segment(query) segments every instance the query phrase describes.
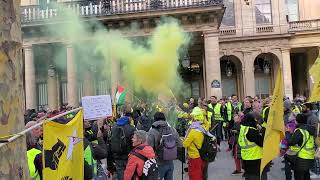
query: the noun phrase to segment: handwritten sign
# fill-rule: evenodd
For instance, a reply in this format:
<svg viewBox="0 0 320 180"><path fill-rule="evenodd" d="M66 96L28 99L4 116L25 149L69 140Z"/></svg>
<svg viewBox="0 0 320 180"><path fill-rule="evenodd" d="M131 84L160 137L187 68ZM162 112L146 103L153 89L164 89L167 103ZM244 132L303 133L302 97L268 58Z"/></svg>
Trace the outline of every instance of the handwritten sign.
<svg viewBox="0 0 320 180"><path fill-rule="evenodd" d="M84 111L84 119L87 120L94 120L107 117L112 116L112 108L111 99L110 95L100 95L98 96L88 96L82 97L82 104Z"/></svg>

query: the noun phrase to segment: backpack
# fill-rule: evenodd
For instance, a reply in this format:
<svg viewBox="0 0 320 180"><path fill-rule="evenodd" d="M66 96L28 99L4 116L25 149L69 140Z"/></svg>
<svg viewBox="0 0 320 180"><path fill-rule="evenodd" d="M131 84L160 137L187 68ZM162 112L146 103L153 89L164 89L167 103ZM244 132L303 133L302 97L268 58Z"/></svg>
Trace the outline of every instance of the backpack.
<svg viewBox="0 0 320 180"><path fill-rule="evenodd" d="M178 159L177 158L177 142L176 137L175 137L171 128L167 126L168 127L160 128L159 130L161 137L159 145L157 148L157 155L160 160L165 160L165 161Z"/></svg>
<svg viewBox="0 0 320 180"><path fill-rule="evenodd" d="M111 145L111 149L112 153L121 154L119 155L127 153L128 150L127 146L127 142L125 134L123 127L122 127L117 126L112 129L111 141L110 143Z"/></svg>
<svg viewBox="0 0 320 180"><path fill-rule="evenodd" d="M129 153L133 155L134 155L140 159L144 161L144 164L142 176L137 176L137 172L136 171L134 176L138 177L139 180L158 180L159 177L158 172L158 166L156 161L155 158L148 159L148 158L138 152L134 151L133 151ZM139 146L135 149L139 149L142 150L145 146Z"/></svg>
<svg viewBox="0 0 320 180"><path fill-rule="evenodd" d="M206 134L204 134L204 138L203 143L200 149L195 145L199 152L200 156L203 161L209 162L213 162L215 159L217 152L217 148L216 139L215 137L211 137Z"/></svg>

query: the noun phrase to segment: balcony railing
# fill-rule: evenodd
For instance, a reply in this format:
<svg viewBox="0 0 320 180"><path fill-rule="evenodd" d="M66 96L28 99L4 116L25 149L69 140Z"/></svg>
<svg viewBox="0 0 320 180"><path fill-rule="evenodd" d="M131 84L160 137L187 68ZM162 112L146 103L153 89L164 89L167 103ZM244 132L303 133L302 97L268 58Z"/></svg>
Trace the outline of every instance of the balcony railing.
<svg viewBox="0 0 320 180"><path fill-rule="evenodd" d="M223 0L103 0L99 1L76 1L64 3L59 3L62 4L69 9L74 11L77 15L81 17L105 16L134 13L152 11L158 11L194 7L223 6ZM63 16L61 12L62 10L58 6L47 4L43 6L38 5L28 6L21 6L21 12L22 17L21 19L22 23L28 23L47 20L47 19L58 18Z"/></svg>
<svg viewBox="0 0 320 180"><path fill-rule="evenodd" d="M256 27L256 33L267 33L275 31L274 30L273 26L271 25L266 25L264 26L260 26Z"/></svg>
<svg viewBox="0 0 320 180"><path fill-rule="evenodd" d="M236 35L236 29L232 27L228 28L224 28L226 27L220 29L220 36L223 36Z"/></svg>
<svg viewBox="0 0 320 180"><path fill-rule="evenodd" d="M320 30L320 19L316 19L318 20L313 20L297 21L289 22L289 31L292 32L308 31L315 30Z"/></svg>

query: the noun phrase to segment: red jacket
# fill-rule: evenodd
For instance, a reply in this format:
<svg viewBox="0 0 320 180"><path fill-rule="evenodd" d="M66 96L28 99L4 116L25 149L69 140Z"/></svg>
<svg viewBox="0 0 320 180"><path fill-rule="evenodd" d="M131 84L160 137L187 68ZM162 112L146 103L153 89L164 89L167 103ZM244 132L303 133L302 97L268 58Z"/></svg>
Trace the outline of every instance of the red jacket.
<svg viewBox="0 0 320 180"><path fill-rule="evenodd" d="M136 156L131 154L129 154L128 160L125 171L124 172L124 180L131 180L135 172L137 172L137 176L141 176L143 171L144 161ZM146 144L138 145L140 146L146 146L141 150L140 150L136 147L132 150L144 156L149 159L151 158L155 158L155 154L154 151L152 147Z"/></svg>

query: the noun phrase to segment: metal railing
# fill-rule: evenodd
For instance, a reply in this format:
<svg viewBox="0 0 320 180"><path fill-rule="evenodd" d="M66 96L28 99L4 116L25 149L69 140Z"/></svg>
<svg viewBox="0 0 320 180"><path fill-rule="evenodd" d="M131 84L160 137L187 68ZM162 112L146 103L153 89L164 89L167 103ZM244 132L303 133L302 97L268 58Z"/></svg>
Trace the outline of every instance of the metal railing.
<svg viewBox="0 0 320 180"><path fill-rule="evenodd" d="M106 16L124 14L144 12L153 11L158 11L175 9L193 7L223 6L223 0L102 0L100 1L76 1L63 3L59 3L61 6L57 6L53 4L38 5L24 6L21 7L21 19L22 23L28 23L47 20L48 19L59 18L63 17L63 11L67 10L74 11L78 16L83 17ZM63 6L64 8L58 8Z"/></svg>
<svg viewBox="0 0 320 180"><path fill-rule="evenodd" d="M307 31L316 30L320 30L320 19L315 19L317 20L309 20L299 21L295 21L289 22L289 31L292 32Z"/></svg>

